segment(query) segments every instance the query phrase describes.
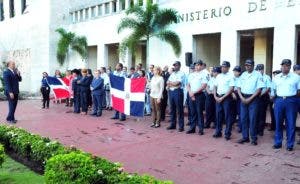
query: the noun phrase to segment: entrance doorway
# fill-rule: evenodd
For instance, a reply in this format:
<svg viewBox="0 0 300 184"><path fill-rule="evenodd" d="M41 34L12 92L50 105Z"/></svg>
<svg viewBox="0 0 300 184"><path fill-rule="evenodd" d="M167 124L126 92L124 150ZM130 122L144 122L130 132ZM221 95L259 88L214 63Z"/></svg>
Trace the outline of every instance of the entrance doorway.
<svg viewBox="0 0 300 184"><path fill-rule="evenodd" d="M200 59L207 64L207 67L211 67L220 65L220 58L221 40L221 33L217 33L213 34L193 35L193 61L196 61Z"/></svg>

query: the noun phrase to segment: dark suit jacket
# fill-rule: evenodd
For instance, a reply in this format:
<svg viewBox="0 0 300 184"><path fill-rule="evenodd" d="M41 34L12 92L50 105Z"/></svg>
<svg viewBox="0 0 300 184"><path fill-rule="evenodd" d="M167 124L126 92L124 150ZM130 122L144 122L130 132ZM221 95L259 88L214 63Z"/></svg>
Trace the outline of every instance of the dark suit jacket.
<svg viewBox="0 0 300 184"><path fill-rule="evenodd" d="M79 88L80 86L80 91L83 92L88 92L90 90L91 78L89 77L83 77L80 79Z"/></svg>
<svg viewBox="0 0 300 184"><path fill-rule="evenodd" d="M4 71L3 76L4 82L5 94L8 95L9 93L18 94L19 94L19 82L22 81L22 77L8 69Z"/></svg>

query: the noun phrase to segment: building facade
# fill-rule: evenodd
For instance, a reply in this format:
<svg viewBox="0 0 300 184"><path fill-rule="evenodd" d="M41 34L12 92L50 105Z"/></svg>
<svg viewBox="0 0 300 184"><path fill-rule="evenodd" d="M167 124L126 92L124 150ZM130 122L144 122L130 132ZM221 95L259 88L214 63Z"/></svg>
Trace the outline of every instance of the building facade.
<svg viewBox="0 0 300 184"><path fill-rule="evenodd" d="M272 70L280 69L281 59L288 58L295 63L300 63L300 44L299 39L300 17L296 15L300 10L300 0L214 0L206 1L184 0L153 0L154 3L158 3L161 8L175 8L178 12L180 22L169 27L180 36L182 44L182 54L177 58L169 45L151 37L149 48L149 63L146 63L146 42L141 41L136 52L132 54L128 52L122 57L118 52L119 43L131 32L127 31L117 34L117 26L125 15L125 10L133 4L145 5L146 0L66 0L62 1L56 0L0 0L0 61L11 59L16 60L19 67L23 73L24 79L21 86L21 90L33 92L38 91L40 84L41 74L44 70L54 76L54 69L68 69L84 67L94 69L104 66L114 67L117 62L121 62L130 67L138 63L159 65L171 65L175 60L186 61L186 53L192 53L193 60L202 59L210 66L218 65L224 60L230 61L232 65L243 65L246 58L254 58L256 64L261 63L266 65L266 71L270 74ZM75 53L69 52L67 61L63 67L59 66L56 59L56 47L59 37L55 30L62 27L79 35L86 36L88 40L88 58L84 61Z"/></svg>

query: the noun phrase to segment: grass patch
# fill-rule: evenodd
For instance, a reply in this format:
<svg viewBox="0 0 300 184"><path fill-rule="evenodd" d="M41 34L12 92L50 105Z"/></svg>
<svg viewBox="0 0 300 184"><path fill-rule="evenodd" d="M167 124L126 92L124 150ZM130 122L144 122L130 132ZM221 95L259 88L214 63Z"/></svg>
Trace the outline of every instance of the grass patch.
<svg viewBox="0 0 300 184"><path fill-rule="evenodd" d="M25 166L15 161L9 157L10 156L5 155L5 160L3 164L2 168L0 168L0 183L7 184L43 184L44 182L44 177L35 173L29 169Z"/></svg>

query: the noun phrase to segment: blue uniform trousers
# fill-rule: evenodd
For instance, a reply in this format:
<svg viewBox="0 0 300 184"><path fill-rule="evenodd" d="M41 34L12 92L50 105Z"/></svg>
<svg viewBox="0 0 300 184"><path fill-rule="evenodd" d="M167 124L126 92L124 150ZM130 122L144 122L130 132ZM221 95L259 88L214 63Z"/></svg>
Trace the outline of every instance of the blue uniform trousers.
<svg viewBox="0 0 300 184"><path fill-rule="evenodd" d="M205 97L204 93L198 93L193 96L195 96L195 100L190 99L190 106L192 119L190 127L190 130L195 130L196 126L200 127L199 128L199 131L203 131L204 127L204 117L203 112L205 105Z"/></svg>
<svg viewBox="0 0 300 184"><path fill-rule="evenodd" d="M256 126L258 117L257 118L258 112L258 103L259 99L257 96L252 102L248 104L243 104L241 101L241 110L240 115L241 113L242 132L243 139L249 139L249 131L250 129L250 134L252 142L253 141L257 141L257 130ZM247 98L251 96L245 95L246 96L243 96Z"/></svg>
<svg viewBox="0 0 300 184"><path fill-rule="evenodd" d="M184 128L184 117L183 100L183 90L181 89L175 89L174 91L170 90L169 95L170 93L170 101L171 119L171 127L176 127L177 111L178 113L178 118L179 128L182 129Z"/></svg>
<svg viewBox="0 0 300 184"><path fill-rule="evenodd" d="M286 125L287 147L288 148L293 148L295 139L295 133L297 114L297 98L295 97L286 97L288 98L277 97L275 100L274 112L275 116L276 127L275 134L275 145L282 145L283 135L283 123L285 119Z"/></svg>
<svg viewBox="0 0 300 184"><path fill-rule="evenodd" d="M212 122L216 123L216 116L215 118L216 110L216 103L214 97L214 95L212 94L207 94L206 98L205 99L205 107L206 117L206 121L205 125L210 126L210 125Z"/></svg>
<svg viewBox="0 0 300 184"><path fill-rule="evenodd" d="M80 106L81 102L80 97L80 93L75 93L74 91L74 98L73 96L74 100L74 112L76 113L80 113L80 109L81 105Z"/></svg>
<svg viewBox="0 0 300 184"><path fill-rule="evenodd" d="M257 131L258 133L262 133L263 134L266 122L266 114L268 106L270 102L270 99L268 94L264 95L260 97L259 98L259 103L258 107L259 109L258 114Z"/></svg>
<svg viewBox="0 0 300 184"><path fill-rule="evenodd" d="M186 103L188 110L188 122L191 123L192 121L191 105L190 107L191 100L189 94L187 93Z"/></svg>
<svg viewBox="0 0 300 184"><path fill-rule="evenodd" d="M232 126L233 121L232 120L232 97L230 96L226 98L220 103L217 103L216 101L216 129L215 134L221 134L222 132L222 125L225 120L226 125L225 134L226 137L230 137L231 136Z"/></svg>
<svg viewBox="0 0 300 184"><path fill-rule="evenodd" d="M105 95L96 95L94 93L92 97L93 101L93 112L92 114L100 116L102 115L102 109L103 105L102 107L103 103L102 104L103 96Z"/></svg>

